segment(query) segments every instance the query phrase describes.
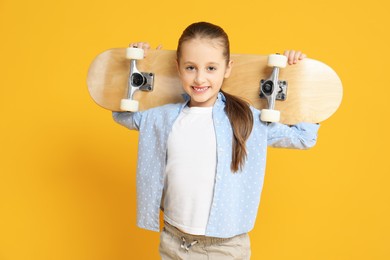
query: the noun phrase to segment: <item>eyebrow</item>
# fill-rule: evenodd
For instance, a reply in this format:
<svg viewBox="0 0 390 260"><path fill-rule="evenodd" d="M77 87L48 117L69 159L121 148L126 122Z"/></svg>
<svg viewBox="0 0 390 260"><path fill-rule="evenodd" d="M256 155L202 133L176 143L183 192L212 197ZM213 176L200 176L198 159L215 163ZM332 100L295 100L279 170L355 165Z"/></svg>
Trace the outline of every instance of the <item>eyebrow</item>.
<svg viewBox="0 0 390 260"><path fill-rule="evenodd" d="M214 62L208 62L205 64L210 65L220 65L220 63ZM189 64L196 64L196 63L191 61L187 61L183 63L186 65Z"/></svg>

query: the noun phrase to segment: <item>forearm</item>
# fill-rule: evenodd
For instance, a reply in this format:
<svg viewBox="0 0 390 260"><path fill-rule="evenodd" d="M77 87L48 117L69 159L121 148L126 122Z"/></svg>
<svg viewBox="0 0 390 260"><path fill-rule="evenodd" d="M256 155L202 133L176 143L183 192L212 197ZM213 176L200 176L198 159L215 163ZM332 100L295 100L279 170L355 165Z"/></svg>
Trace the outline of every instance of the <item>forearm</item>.
<svg viewBox="0 0 390 260"><path fill-rule="evenodd" d="M275 123L268 125L269 130L268 133L268 145L274 147L285 148L304 149L308 149L312 147L316 144L319 126L318 124L302 123L295 125L291 126Z"/></svg>
<svg viewBox="0 0 390 260"><path fill-rule="evenodd" d="M125 112L113 112L112 114L114 121L123 126L129 129L134 130L138 130L139 128L135 121L135 113Z"/></svg>

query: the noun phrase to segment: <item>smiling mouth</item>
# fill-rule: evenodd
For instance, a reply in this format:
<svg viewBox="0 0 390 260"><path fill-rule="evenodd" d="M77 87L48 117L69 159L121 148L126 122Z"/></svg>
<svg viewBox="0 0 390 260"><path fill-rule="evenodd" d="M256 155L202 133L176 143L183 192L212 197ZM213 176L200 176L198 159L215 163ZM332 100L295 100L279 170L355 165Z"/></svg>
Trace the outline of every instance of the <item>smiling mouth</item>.
<svg viewBox="0 0 390 260"><path fill-rule="evenodd" d="M195 92L201 93L206 91L209 87L207 86L192 86L192 89L196 91Z"/></svg>

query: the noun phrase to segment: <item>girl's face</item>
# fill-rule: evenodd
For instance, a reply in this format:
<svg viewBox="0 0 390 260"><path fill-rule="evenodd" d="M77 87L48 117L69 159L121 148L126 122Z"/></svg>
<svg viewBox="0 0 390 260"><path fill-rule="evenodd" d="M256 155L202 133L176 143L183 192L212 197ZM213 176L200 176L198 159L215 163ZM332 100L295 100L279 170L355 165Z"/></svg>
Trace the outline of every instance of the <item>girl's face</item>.
<svg viewBox="0 0 390 260"><path fill-rule="evenodd" d="M227 63L223 53L223 48L218 39L210 39L204 38L202 39L196 38L182 43L182 51L178 61L178 70L185 92L190 95L191 99L189 105L190 106L205 107L213 106L216 100L224 79L230 75L232 64L232 60Z"/></svg>

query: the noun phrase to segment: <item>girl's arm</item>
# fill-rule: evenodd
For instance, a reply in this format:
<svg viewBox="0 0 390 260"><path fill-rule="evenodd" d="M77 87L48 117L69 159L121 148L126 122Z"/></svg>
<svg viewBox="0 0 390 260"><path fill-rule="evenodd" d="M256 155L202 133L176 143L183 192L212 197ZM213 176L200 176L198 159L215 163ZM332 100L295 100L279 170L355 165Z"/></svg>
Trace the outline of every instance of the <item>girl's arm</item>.
<svg viewBox="0 0 390 260"><path fill-rule="evenodd" d="M112 114L114 121L123 126L132 130L139 130L140 114L141 113L122 112L113 112Z"/></svg>
<svg viewBox="0 0 390 260"><path fill-rule="evenodd" d="M113 112L113 117L116 122L132 130L139 130L139 126L141 117L141 113L120 112ZM133 47L143 49L144 51L144 55L146 56L148 51L150 48L150 44L147 42L135 42L129 44L129 47ZM161 44L156 48L157 50L162 49L162 45Z"/></svg>
<svg viewBox="0 0 390 260"><path fill-rule="evenodd" d="M290 126L285 125L277 123L273 123L268 126L268 145L275 147L293 148L302 149L307 149L312 147L316 144L319 125L317 124L301 123L296 125ZM291 65L295 64L307 57L306 55L300 51L292 50L287 50L283 53L288 59L288 64Z"/></svg>
<svg viewBox="0 0 390 260"><path fill-rule="evenodd" d="M316 144L319 126L318 124L304 123L300 123L296 125L291 126L285 125L278 123L273 123L268 126L268 135L267 142L269 146L283 148L308 149L312 147Z"/></svg>

